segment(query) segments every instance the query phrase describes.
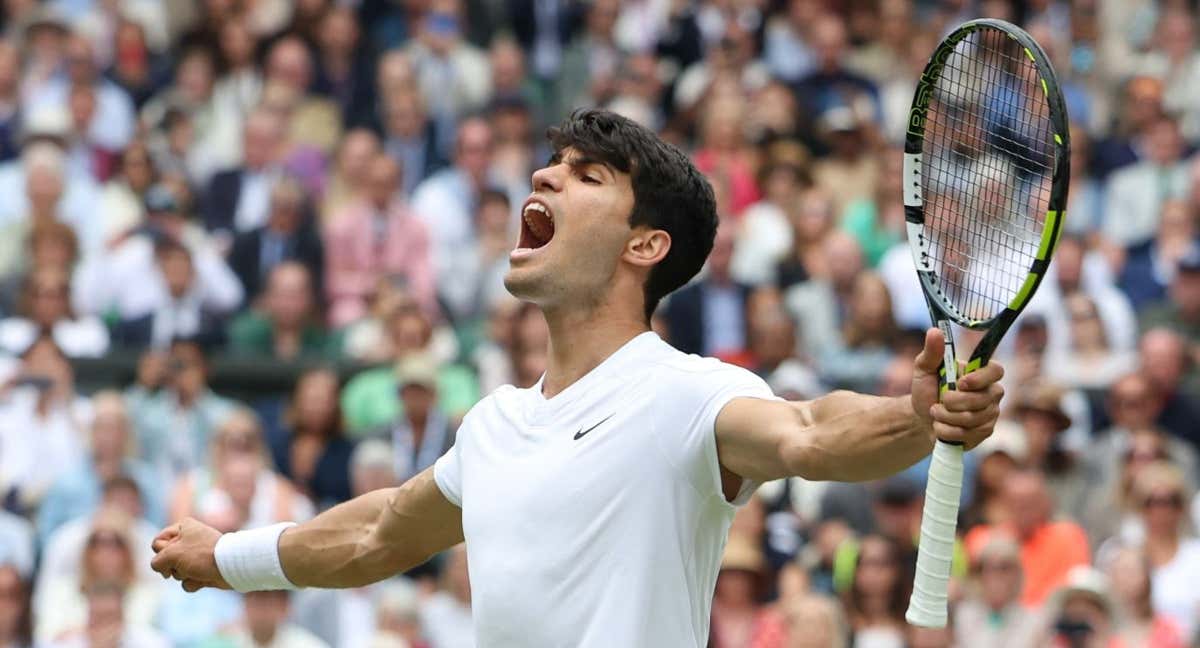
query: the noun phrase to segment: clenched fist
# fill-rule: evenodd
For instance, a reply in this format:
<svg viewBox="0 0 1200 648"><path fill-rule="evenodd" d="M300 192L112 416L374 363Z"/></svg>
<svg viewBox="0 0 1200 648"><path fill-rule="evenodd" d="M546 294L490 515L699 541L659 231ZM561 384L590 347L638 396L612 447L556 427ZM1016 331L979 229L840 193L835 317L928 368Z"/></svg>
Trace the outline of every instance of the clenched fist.
<svg viewBox="0 0 1200 648"><path fill-rule="evenodd" d="M151 567L165 578L173 578L182 582L185 591L194 592L205 587L232 589L219 572L214 553L217 542L221 535L219 531L192 518L188 518L179 523L172 524L161 531L152 542L152 548L156 555L152 560Z"/></svg>

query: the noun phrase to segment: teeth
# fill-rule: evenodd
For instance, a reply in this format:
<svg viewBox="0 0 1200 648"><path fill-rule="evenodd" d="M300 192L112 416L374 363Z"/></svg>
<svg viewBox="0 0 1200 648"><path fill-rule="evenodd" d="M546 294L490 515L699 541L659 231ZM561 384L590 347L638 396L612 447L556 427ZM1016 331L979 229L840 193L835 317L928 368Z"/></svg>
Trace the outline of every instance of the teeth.
<svg viewBox="0 0 1200 648"><path fill-rule="evenodd" d="M525 208L525 212L534 211L540 212L544 214L549 214L545 206L539 203L535 203L531 203Z"/></svg>

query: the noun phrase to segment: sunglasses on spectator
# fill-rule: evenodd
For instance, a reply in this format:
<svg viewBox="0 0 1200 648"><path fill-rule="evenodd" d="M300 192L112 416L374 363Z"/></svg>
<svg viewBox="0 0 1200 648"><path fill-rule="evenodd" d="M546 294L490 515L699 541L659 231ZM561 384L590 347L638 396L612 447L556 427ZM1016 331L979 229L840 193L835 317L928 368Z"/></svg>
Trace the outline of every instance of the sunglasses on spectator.
<svg viewBox="0 0 1200 648"><path fill-rule="evenodd" d="M981 573L994 572L999 572L1010 573L1015 571L1019 568L1019 564L1015 561L984 561L979 564L979 569Z"/></svg>
<svg viewBox="0 0 1200 648"><path fill-rule="evenodd" d="M1166 507L1177 509L1182 508L1183 504L1183 498L1181 493L1175 493L1151 495L1143 500L1143 508Z"/></svg>
<svg viewBox="0 0 1200 648"><path fill-rule="evenodd" d="M98 546L102 545L113 546L124 546L125 542L119 534L112 532L100 532L92 535L87 543L91 546Z"/></svg>

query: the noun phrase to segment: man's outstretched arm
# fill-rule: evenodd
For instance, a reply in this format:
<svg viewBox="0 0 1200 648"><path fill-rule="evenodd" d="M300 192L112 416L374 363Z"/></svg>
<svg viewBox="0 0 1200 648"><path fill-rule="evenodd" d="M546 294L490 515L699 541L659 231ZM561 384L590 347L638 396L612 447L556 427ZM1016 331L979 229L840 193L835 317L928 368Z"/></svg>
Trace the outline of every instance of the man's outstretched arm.
<svg viewBox="0 0 1200 648"><path fill-rule="evenodd" d="M998 417L1003 388L998 384L1004 369L996 362L959 379L956 391L945 392L938 400L938 376L944 345L940 330L928 330L923 351L915 358L912 395L892 398L838 391L808 402L788 402L746 398L732 399L716 418L717 453L723 469L745 478L763 481L798 475L812 480L861 481L885 477L914 464L932 450L934 438L963 442L969 450L989 435Z"/></svg>
<svg viewBox="0 0 1200 648"><path fill-rule="evenodd" d="M431 556L462 541L461 509L446 499L434 482L433 469L429 468L399 487L371 492L336 506L309 521L287 529L278 539L278 558L286 578L296 586L334 588L357 587L378 581L421 564ZM163 529L153 542L154 556L152 567L165 577L173 577L183 582L184 590L193 591L206 587L230 588L217 565L215 549L222 533L192 518Z"/></svg>

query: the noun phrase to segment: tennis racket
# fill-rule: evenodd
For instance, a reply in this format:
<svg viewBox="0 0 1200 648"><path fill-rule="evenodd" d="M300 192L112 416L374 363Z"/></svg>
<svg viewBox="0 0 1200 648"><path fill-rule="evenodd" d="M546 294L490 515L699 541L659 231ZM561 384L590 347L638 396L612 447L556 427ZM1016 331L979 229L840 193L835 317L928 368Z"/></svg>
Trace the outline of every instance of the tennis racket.
<svg viewBox="0 0 1200 648"><path fill-rule="evenodd" d="M917 85L906 134L903 183L907 236L932 320L942 331L947 345L939 379L941 391L954 389L961 369L964 375L984 366L1020 312L1027 306L1045 273L1062 226L1069 175L1069 131L1065 108L1051 64L1040 46L1021 28L1001 20L979 19L960 25L937 46ZM938 440L935 445L927 485L913 592L906 615L909 624L943 628L947 620L948 591L963 473L963 446ZM950 325L983 332L965 367L960 368Z"/></svg>

